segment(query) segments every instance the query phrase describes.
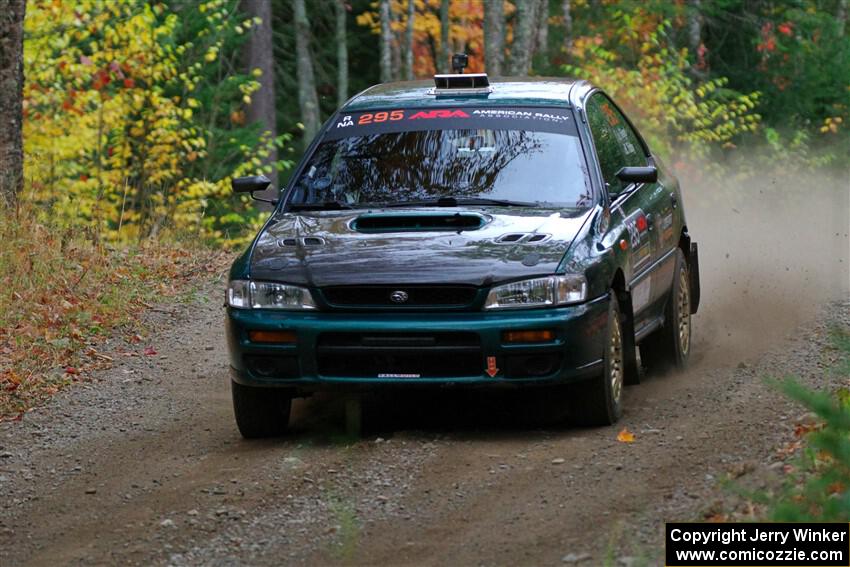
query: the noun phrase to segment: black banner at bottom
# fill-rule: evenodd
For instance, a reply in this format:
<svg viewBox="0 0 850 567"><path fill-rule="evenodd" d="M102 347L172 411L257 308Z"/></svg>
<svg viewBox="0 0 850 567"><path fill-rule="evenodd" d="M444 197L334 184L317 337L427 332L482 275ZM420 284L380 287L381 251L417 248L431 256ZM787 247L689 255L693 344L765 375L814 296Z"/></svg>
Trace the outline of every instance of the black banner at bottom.
<svg viewBox="0 0 850 567"><path fill-rule="evenodd" d="M666 567L711 567L716 566L739 567L850 567L850 523L765 523L717 524L695 523L667 523L666 528Z"/></svg>

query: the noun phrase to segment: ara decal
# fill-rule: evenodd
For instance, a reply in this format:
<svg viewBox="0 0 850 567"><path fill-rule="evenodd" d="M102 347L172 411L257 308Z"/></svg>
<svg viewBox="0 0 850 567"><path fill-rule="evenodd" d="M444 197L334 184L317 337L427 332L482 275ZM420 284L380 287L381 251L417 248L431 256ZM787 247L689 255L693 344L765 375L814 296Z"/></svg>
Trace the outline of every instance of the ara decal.
<svg viewBox="0 0 850 567"><path fill-rule="evenodd" d="M409 117L408 120L426 119L445 118L468 118L471 116L462 110L437 109L439 110L421 111L417 112Z"/></svg>

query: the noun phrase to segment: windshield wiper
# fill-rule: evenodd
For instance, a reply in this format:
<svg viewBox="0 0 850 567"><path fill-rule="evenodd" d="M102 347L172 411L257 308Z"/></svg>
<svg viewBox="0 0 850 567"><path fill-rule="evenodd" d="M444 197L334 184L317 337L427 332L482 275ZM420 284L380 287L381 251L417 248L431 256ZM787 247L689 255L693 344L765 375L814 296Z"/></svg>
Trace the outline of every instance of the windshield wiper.
<svg viewBox="0 0 850 567"><path fill-rule="evenodd" d="M320 203L300 203L290 204L288 208L289 211L301 211L324 210L346 210L354 208L350 205L336 201L325 201Z"/></svg>
<svg viewBox="0 0 850 567"><path fill-rule="evenodd" d="M486 205L516 207L534 207L539 205L533 202L529 202L484 198L472 198L444 196L436 199L403 201L375 204L379 206L388 208L401 207L434 206L453 207L467 205Z"/></svg>

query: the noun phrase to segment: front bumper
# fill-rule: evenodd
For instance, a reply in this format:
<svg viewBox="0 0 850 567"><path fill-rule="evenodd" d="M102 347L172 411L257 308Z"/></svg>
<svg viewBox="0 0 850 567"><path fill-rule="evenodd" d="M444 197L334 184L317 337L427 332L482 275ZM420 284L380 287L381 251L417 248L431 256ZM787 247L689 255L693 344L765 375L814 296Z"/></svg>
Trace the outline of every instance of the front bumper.
<svg viewBox="0 0 850 567"><path fill-rule="evenodd" d="M556 308L485 312L419 312L415 313L293 312L227 309L227 333L233 379L243 385L288 387L304 393L320 390L361 389L397 386L503 386L558 383L576 381L601 372L605 330L607 325L608 295L578 305ZM503 332L513 330L552 330L555 338L548 342L504 344ZM258 344L249 340L248 332L253 330L272 331L295 331L295 344Z"/></svg>

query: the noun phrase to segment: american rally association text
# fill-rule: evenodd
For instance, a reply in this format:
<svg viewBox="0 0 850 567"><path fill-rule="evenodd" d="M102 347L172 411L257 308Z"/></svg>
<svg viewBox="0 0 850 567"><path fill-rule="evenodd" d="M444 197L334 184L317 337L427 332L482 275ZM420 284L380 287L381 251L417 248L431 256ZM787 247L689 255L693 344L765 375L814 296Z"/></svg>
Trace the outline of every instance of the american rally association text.
<svg viewBox="0 0 850 567"><path fill-rule="evenodd" d="M696 544L711 543L715 542L727 545L732 542L776 542L785 545L792 536L794 542L839 542L844 541L848 532L825 529L797 528L781 530L771 530L756 526L730 529L683 530L677 527L670 532L671 541L682 541Z"/></svg>

